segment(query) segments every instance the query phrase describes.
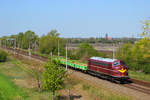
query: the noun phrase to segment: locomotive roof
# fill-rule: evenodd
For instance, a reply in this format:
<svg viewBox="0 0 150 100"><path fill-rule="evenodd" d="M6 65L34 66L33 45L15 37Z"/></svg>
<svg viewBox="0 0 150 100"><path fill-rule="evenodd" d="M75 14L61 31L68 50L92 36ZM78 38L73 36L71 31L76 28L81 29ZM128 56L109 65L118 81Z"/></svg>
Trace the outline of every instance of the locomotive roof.
<svg viewBox="0 0 150 100"><path fill-rule="evenodd" d="M104 58L100 57L91 57L90 59L103 61L109 62L113 62L117 60L117 59Z"/></svg>

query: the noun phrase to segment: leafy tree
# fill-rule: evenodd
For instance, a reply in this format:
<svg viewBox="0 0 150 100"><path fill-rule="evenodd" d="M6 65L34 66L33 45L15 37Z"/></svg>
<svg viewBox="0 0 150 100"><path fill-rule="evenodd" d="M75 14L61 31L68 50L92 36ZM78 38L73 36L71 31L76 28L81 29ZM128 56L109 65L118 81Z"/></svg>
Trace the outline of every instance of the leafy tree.
<svg viewBox="0 0 150 100"><path fill-rule="evenodd" d="M43 74L43 79L42 83L43 81L43 86L45 90L48 90L52 92L52 100L54 100L55 96L56 89L57 90L58 90L62 88L63 86L66 75L66 71L60 66L60 62L55 60L49 60L45 65L45 67L44 65L45 70Z"/></svg>
<svg viewBox="0 0 150 100"><path fill-rule="evenodd" d="M56 30L53 30L46 35L41 37L39 41L39 51L42 53L50 54L51 52L56 55L58 51L58 43L59 41L59 46L60 54L63 55L65 54L64 45L64 41L58 37L59 35Z"/></svg>
<svg viewBox="0 0 150 100"><path fill-rule="evenodd" d="M72 50L68 50L68 53L67 51L69 59L78 60L79 59L79 55L77 55L77 50L75 49L70 49Z"/></svg>
<svg viewBox="0 0 150 100"><path fill-rule="evenodd" d="M8 55L5 51L1 50L0 51L0 62L5 62L7 59L7 55Z"/></svg>
<svg viewBox="0 0 150 100"><path fill-rule="evenodd" d="M143 26L143 32L139 35L144 36L144 38L150 38L150 16L149 19L144 21Z"/></svg>
<svg viewBox="0 0 150 100"><path fill-rule="evenodd" d="M22 48L22 44L24 33L23 32L19 32L17 36L17 44L19 48Z"/></svg>
<svg viewBox="0 0 150 100"><path fill-rule="evenodd" d="M117 51L116 54L116 58L120 59L124 61L130 61L131 60L132 48L133 47L131 43L125 43L127 44L123 44Z"/></svg>
<svg viewBox="0 0 150 100"><path fill-rule="evenodd" d="M93 48L93 46L92 46L87 43L81 43L78 48L77 55L80 59L85 58L86 61L89 57L95 56L98 56L105 57L105 55L100 53Z"/></svg>
<svg viewBox="0 0 150 100"><path fill-rule="evenodd" d="M25 49L32 48L33 43L35 42L38 37L35 33L29 30L25 32L23 38L23 42L22 40L23 44L23 48Z"/></svg>
<svg viewBox="0 0 150 100"><path fill-rule="evenodd" d="M6 43L7 36L2 36L4 37L1 37L0 41L1 39L1 46L6 47L7 41Z"/></svg>
<svg viewBox="0 0 150 100"><path fill-rule="evenodd" d="M57 33L57 30L56 30L51 30L48 34L49 36L53 37L57 37L61 34Z"/></svg>

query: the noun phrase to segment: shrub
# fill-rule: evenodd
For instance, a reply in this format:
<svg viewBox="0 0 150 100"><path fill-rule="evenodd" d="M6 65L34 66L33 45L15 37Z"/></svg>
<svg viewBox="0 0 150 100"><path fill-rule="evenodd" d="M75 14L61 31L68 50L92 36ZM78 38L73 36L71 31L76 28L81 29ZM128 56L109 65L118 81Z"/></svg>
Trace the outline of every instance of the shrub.
<svg viewBox="0 0 150 100"><path fill-rule="evenodd" d="M81 43L78 48L76 56L77 55L81 61L86 61L90 58L90 57L95 56L105 57L106 55L99 52L91 45L87 43ZM83 60L83 59L84 59L85 60Z"/></svg>
<svg viewBox="0 0 150 100"><path fill-rule="evenodd" d="M47 90L51 90L52 94L52 100L54 100L56 90L62 89L64 84L64 81L67 76L66 72L60 65L60 61L55 60L51 60L47 62L44 67L45 69L45 71L43 73L43 84L42 84L44 89Z"/></svg>
<svg viewBox="0 0 150 100"><path fill-rule="evenodd" d="M0 62L5 62L7 59L7 55L8 55L5 51L1 50L0 51Z"/></svg>

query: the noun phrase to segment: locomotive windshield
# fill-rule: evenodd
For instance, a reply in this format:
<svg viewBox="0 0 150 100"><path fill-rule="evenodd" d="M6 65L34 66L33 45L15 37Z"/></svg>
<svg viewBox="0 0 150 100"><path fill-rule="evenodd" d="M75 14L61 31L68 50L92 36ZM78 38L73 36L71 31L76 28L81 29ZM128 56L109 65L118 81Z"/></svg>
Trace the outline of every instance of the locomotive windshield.
<svg viewBox="0 0 150 100"><path fill-rule="evenodd" d="M117 66L120 65L120 62L115 61L113 64L113 66Z"/></svg>
<svg viewBox="0 0 150 100"><path fill-rule="evenodd" d="M120 61L115 61L112 66L120 66L118 65L126 66L124 62L122 61L118 62Z"/></svg>

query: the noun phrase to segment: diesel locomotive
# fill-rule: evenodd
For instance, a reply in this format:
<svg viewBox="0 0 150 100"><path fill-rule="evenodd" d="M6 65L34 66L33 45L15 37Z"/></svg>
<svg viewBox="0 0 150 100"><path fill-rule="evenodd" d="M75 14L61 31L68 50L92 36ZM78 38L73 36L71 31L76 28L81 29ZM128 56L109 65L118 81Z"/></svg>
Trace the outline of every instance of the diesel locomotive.
<svg viewBox="0 0 150 100"><path fill-rule="evenodd" d="M92 57L88 60L87 71L89 73L94 74L98 76L103 76L108 78L109 79L114 80L118 80L122 82L127 80L128 78L129 80L128 72L128 68L123 61L115 59L106 58L96 57Z"/></svg>

